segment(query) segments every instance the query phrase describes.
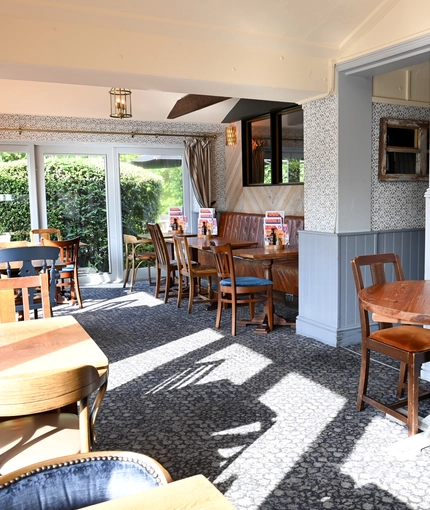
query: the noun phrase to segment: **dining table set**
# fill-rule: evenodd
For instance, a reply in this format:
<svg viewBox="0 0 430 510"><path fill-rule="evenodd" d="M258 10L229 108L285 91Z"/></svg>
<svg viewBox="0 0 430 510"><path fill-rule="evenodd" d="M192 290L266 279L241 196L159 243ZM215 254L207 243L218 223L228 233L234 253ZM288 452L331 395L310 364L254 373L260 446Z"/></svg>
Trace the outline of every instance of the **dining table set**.
<svg viewBox="0 0 430 510"><path fill-rule="evenodd" d="M298 245L292 246L288 244L279 246L273 245L258 246L258 241L252 241L229 238L213 235L208 235L204 236L191 233L182 233L177 235L187 237L188 244L193 252L193 259L198 262L198 250L209 251L212 245L218 246L230 244L233 251L234 257L238 257L253 260L261 264L265 280L272 280L272 267L275 260L284 260L298 257ZM263 312L259 316L249 320L243 318L238 324L242 326L251 325L256 325L255 333L269 333L267 314L267 305L265 305ZM295 327L295 322L287 320L275 312L273 306L273 326L286 326ZM174 232L169 232L164 235L166 241L171 247L171 257L175 259L174 246ZM150 242L150 239L145 235L142 237ZM214 305L206 307L208 309L214 309Z"/></svg>

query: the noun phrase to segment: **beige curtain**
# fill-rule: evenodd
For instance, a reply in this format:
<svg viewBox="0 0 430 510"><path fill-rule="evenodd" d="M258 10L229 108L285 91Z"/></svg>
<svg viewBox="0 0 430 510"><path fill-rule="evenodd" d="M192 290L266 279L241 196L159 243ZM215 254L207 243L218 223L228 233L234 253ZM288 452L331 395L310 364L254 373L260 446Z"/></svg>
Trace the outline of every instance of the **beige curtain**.
<svg viewBox="0 0 430 510"><path fill-rule="evenodd" d="M190 172L192 184L195 195L200 207L212 207L211 188L210 148L210 140L199 139L195 139L191 141L184 141L185 147L185 156Z"/></svg>
<svg viewBox="0 0 430 510"><path fill-rule="evenodd" d="M255 184L264 183L264 153L266 142L263 140L252 139L252 161L251 182Z"/></svg>

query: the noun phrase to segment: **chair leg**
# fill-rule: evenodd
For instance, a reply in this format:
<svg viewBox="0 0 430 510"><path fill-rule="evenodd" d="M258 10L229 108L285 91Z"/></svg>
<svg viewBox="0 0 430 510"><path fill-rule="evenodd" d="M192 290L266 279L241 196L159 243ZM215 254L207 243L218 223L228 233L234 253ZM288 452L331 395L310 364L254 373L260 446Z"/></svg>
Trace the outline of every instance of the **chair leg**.
<svg viewBox="0 0 430 510"><path fill-rule="evenodd" d="M126 263L126 273L124 279L123 288L125 287L128 281L130 270L129 260L127 258Z"/></svg>
<svg viewBox="0 0 430 510"><path fill-rule="evenodd" d="M236 336L236 319L237 307L236 298L232 296L231 310L232 312L232 336Z"/></svg>
<svg viewBox="0 0 430 510"><path fill-rule="evenodd" d="M414 355L412 361L408 365L408 436L414 435L418 433L418 413L419 391L419 380L418 382L419 367L416 362Z"/></svg>
<svg viewBox="0 0 430 510"><path fill-rule="evenodd" d="M167 304L170 292L170 288L171 284L172 276L171 274L167 274L166 277L165 288L165 292L164 303Z"/></svg>
<svg viewBox="0 0 430 510"><path fill-rule="evenodd" d="M251 320L254 319L255 315L255 303L251 301L249 304L249 308L250 318ZM254 294L250 294L250 299L253 300L254 298Z"/></svg>
<svg viewBox="0 0 430 510"><path fill-rule="evenodd" d="M183 288L183 279L181 274L180 277L178 281L178 289L177 304L177 308L180 308L182 300Z"/></svg>
<svg viewBox="0 0 430 510"><path fill-rule="evenodd" d="M153 284L152 285L151 272L151 260L148 260L147 265L148 273L148 277L149 285L152 286Z"/></svg>
<svg viewBox="0 0 430 510"><path fill-rule="evenodd" d="M402 398L404 394L405 385L407 380L407 364L401 361L400 368L398 384L397 393L396 395L398 398Z"/></svg>
<svg viewBox="0 0 430 510"><path fill-rule="evenodd" d="M190 277L189 286L189 296L188 309L188 313L191 314L192 312L193 303L194 299L195 291L195 285L196 283L194 277L192 280ZM199 281L198 285L200 289L200 279L198 279Z"/></svg>
<svg viewBox="0 0 430 510"><path fill-rule="evenodd" d="M82 299L80 291L79 281L78 279L78 275L76 275L76 277L74 285L75 293L77 300L79 308L83 308Z"/></svg>
<svg viewBox="0 0 430 510"><path fill-rule="evenodd" d="M155 298L158 298L160 292L161 278L161 269L156 264L156 285L155 294Z"/></svg>
<svg viewBox="0 0 430 510"><path fill-rule="evenodd" d="M216 325L216 329L219 329L220 327L221 322L222 310L224 304L221 300L221 294L219 290L218 293L218 297L217 310Z"/></svg>
<svg viewBox="0 0 430 510"><path fill-rule="evenodd" d="M130 293L131 291L132 293L135 282L137 273L137 268L135 267L135 263L134 258L132 262L131 272L131 276Z"/></svg>
<svg viewBox="0 0 430 510"><path fill-rule="evenodd" d="M370 353L369 349L362 349L362 354L360 376L357 404L357 410L360 411L362 410L364 405L363 396L366 394L367 390L368 381L369 373Z"/></svg>
<svg viewBox="0 0 430 510"><path fill-rule="evenodd" d="M268 316L268 323L269 331L273 331L273 300L272 289L270 289L267 294L268 298L267 304Z"/></svg>

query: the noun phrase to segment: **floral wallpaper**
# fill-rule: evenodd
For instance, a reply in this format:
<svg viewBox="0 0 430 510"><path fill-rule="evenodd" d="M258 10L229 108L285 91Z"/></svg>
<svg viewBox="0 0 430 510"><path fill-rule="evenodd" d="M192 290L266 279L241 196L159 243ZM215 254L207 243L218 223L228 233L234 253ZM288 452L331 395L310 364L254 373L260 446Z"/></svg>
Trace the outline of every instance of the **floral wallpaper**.
<svg viewBox="0 0 430 510"><path fill-rule="evenodd" d="M326 232L334 232L336 224L337 168L337 97L333 95L325 98L310 102L303 105L304 115L304 152L305 170L304 203L305 229L313 231Z"/></svg>
<svg viewBox="0 0 430 510"><path fill-rule="evenodd" d="M338 138L337 119L337 97L332 95L325 98L309 102L303 106L305 131L304 138L305 173L304 205L306 230L331 233L335 232L337 208L337 143ZM430 121L430 108L378 103L373 103L372 108L371 202L371 231L398 229L425 228L425 203L424 194L429 186L429 182L378 182L379 135L380 117L425 120Z"/></svg>
<svg viewBox="0 0 430 510"><path fill-rule="evenodd" d="M424 195L429 185L428 181L422 182L403 182L391 181L379 182L378 176L379 142L380 118L384 117L401 119L430 120L430 109L428 108L379 103L374 103L372 114L372 156L371 160L372 172L371 181L372 185L371 198L371 227L372 231L395 229L424 228L425 224L425 202Z"/></svg>
<svg viewBox="0 0 430 510"><path fill-rule="evenodd" d="M219 124L200 124L161 122L144 122L125 119L102 119L63 117L50 117L0 114L0 141L9 141L26 143L31 142L45 143L50 142L78 143L98 143L137 146L146 148L171 147L184 148L183 142L187 134L194 134L207 133L215 136L212 142L212 157L211 161L212 175L212 196L216 203L216 208L224 211L226 207L225 162L225 145L224 126ZM29 128L39 131L20 131L19 128ZM140 133L150 133L147 135L130 135L129 132Z"/></svg>

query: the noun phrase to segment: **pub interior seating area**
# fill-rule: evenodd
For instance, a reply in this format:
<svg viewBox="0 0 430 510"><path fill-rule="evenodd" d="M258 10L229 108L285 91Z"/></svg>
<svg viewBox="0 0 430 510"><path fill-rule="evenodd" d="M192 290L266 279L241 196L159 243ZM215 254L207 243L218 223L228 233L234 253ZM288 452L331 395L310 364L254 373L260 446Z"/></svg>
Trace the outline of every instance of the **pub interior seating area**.
<svg viewBox="0 0 430 510"><path fill-rule="evenodd" d="M430 510L430 5L429 0L296 0L256 6L251 0L220 1L212 5L193 1L63 1L24 0L2 2L0 81L0 510L154 509L249 510Z"/></svg>

